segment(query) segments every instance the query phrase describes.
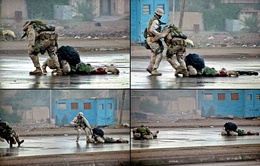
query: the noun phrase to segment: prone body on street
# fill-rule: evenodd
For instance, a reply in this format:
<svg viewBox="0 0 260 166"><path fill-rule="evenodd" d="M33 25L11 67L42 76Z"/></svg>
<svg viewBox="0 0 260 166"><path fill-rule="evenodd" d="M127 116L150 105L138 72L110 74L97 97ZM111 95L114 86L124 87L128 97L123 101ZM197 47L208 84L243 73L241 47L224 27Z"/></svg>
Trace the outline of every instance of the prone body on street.
<svg viewBox="0 0 260 166"><path fill-rule="evenodd" d="M221 132L221 135L232 136L237 136L252 135L259 135L259 133L257 132L248 131L246 132L243 130L238 128L236 124L232 122L228 122L226 123L225 123L223 128Z"/></svg>
<svg viewBox="0 0 260 166"><path fill-rule="evenodd" d="M137 140L148 139L156 139L159 132L159 131L152 132L149 128L150 127L143 126L145 125L140 125L142 126L132 129L133 134L133 138Z"/></svg>
<svg viewBox="0 0 260 166"><path fill-rule="evenodd" d="M105 134L103 130L99 128L93 128L92 131L93 135L92 133L92 139L91 137L88 141L88 143L129 143L129 141L125 139L120 138L118 139L113 139L115 138L105 136Z"/></svg>

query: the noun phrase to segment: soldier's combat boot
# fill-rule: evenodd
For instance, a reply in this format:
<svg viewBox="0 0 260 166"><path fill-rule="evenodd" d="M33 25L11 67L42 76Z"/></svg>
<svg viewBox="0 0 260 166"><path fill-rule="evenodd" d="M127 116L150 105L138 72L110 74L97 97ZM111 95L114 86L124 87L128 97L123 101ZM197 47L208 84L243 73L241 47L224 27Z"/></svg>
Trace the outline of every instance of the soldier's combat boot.
<svg viewBox="0 0 260 166"><path fill-rule="evenodd" d="M40 67L36 67L36 70L30 72L29 74L32 75L42 75L42 71Z"/></svg>
<svg viewBox="0 0 260 166"><path fill-rule="evenodd" d="M20 147L20 145L25 141L23 140L22 140L18 142L18 147Z"/></svg>
<svg viewBox="0 0 260 166"><path fill-rule="evenodd" d="M151 75L152 71L152 69L149 65L146 70L147 70L147 73L148 71Z"/></svg>
<svg viewBox="0 0 260 166"><path fill-rule="evenodd" d="M152 76L161 76L163 74L159 73L156 69L153 69L151 73Z"/></svg>
<svg viewBox="0 0 260 166"><path fill-rule="evenodd" d="M180 67L178 67L175 72L175 76L178 77L178 74L182 74L182 71Z"/></svg>

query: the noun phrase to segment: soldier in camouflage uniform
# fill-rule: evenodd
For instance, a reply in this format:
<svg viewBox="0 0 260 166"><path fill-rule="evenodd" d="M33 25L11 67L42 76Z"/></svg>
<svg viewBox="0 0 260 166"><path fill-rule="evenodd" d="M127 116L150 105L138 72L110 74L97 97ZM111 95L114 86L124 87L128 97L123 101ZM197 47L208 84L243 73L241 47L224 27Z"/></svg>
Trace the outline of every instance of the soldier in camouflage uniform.
<svg viewBox="0 0 260 166"><path fill-rule="evenodd" d="M57 56L55 53L55 48L58 47L57 42L58 35L54 32L55 28L47 25L47 24L41 21L28 21L23 25L23 29L25 33L22 38L27 35L29 43L28 48L29 57L31 58L33 63L36 68L36 70L30 72L30 75L41 75L42 73L41 66L40 66L38 54L40 53L43 54L47 51L49 56L52 60L54 63L54 65L58 75L62 74Z"/></svg>
<svg viewBox="0 0 260 166"><path fill-rule="evenodd" d="M175 70L175 75L177 78L178 74L183 74L184 77L187 76L185 77L189 76L189 71L188 73L187 68L183 57L186 52L186 43L185 39L187 39L187 35L186 37L179 28L173 25L171 25L168 27L170 30L170 31L165 38L165 42L167 46L167 50L166 54L167 60L176 71ZM176 54L176 59L173 58L174 54ZM177 64L176 60L177 58L177 60L180 65Z"/></svg>
<svg viewBox="0 0 260 166"><path fill-rule="evenodd" d="M80 111L77 116L71 121L71 125L72 124L74 125L74 129L77 130L77 135L76 142L78 142L81 134L81 130L84 130L86 134L86 142L87 142L89 138L90 140L91 130L92 130L90 125L89 123L83 115L82 111L81 113Z"/></svg>
<svg viewBox="0 0 260 166"><path fill-rule="evenodd" d="M155 14L154 17L151 18L148 23L145 34L147 38L146 37L146 42L149 47L149 49L151 49L152 54L149 65L147 68L147 71L153 75L158 76L163 75L157 71L157 70L162 59L162 55L164 48L161 40L160 39L164 37L167 33L168 32L163 33L161 30L161 25L165 23L161 23L160 19L164 14L164 10L160 8L159 8L155 10Z"/></svg>
<svg viewBox="0 0 260 166"><path fill-rule="evenodd" d="M25 140L20 140L20 138L18 134L8 125L7 126L6 122L2 121L0 117L0 137L4 138L10 145L11 148L12 146L12 144L16 144L16 142L18 143L18 147L20 147L20 146L24 141ZM9 139L11 139L12 136L14 138L14 142L13 142Z"/></svg>
<svg viewBox="0 0 260 166"><path fill-rule="evenodd" d="M146 127L143 125L139 126L141 127L135 128L131 131L133 131L133 135L134 139L138 140L145 139L153 139L157 138L157 136L159 132L160 131L151 132L149 128L150 127Z"/></svg>

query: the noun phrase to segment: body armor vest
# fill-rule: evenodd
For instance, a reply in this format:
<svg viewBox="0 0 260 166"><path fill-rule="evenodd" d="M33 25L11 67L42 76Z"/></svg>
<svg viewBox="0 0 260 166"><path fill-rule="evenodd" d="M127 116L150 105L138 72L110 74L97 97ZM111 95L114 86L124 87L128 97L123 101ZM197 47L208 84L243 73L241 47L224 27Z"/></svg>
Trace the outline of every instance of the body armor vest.
<svg viewBox="0 0 260 166"><path fill-rule="evenodd" d="M153 17L149 20L147 30L149 38L150 37L154 37L155 36L150 30L151 27L154 20L158 20L159 22L159 26L156 30L160 33L162 28L161 27L161 22L158 18L154 17Z"/></svg>

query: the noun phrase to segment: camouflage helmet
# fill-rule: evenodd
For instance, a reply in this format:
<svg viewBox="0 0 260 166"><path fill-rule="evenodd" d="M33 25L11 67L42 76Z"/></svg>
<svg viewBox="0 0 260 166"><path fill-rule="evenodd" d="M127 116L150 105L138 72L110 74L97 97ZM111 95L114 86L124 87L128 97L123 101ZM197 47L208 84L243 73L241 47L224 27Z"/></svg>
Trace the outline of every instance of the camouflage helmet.
<svg viewBox="0 0 260 166"><path fill-rule="evenodd" d="M158 16L163 16L164 14L164 10L160 8L158 8L155 10L155 14L160 15Z"/></svg>
<svg viewBox="0 0 260 166"><path fill-rule="evenodd" d="M27 31L28 27L32 22L30 21L26 21L24 25L23 26L23 31Z"/></svg>

